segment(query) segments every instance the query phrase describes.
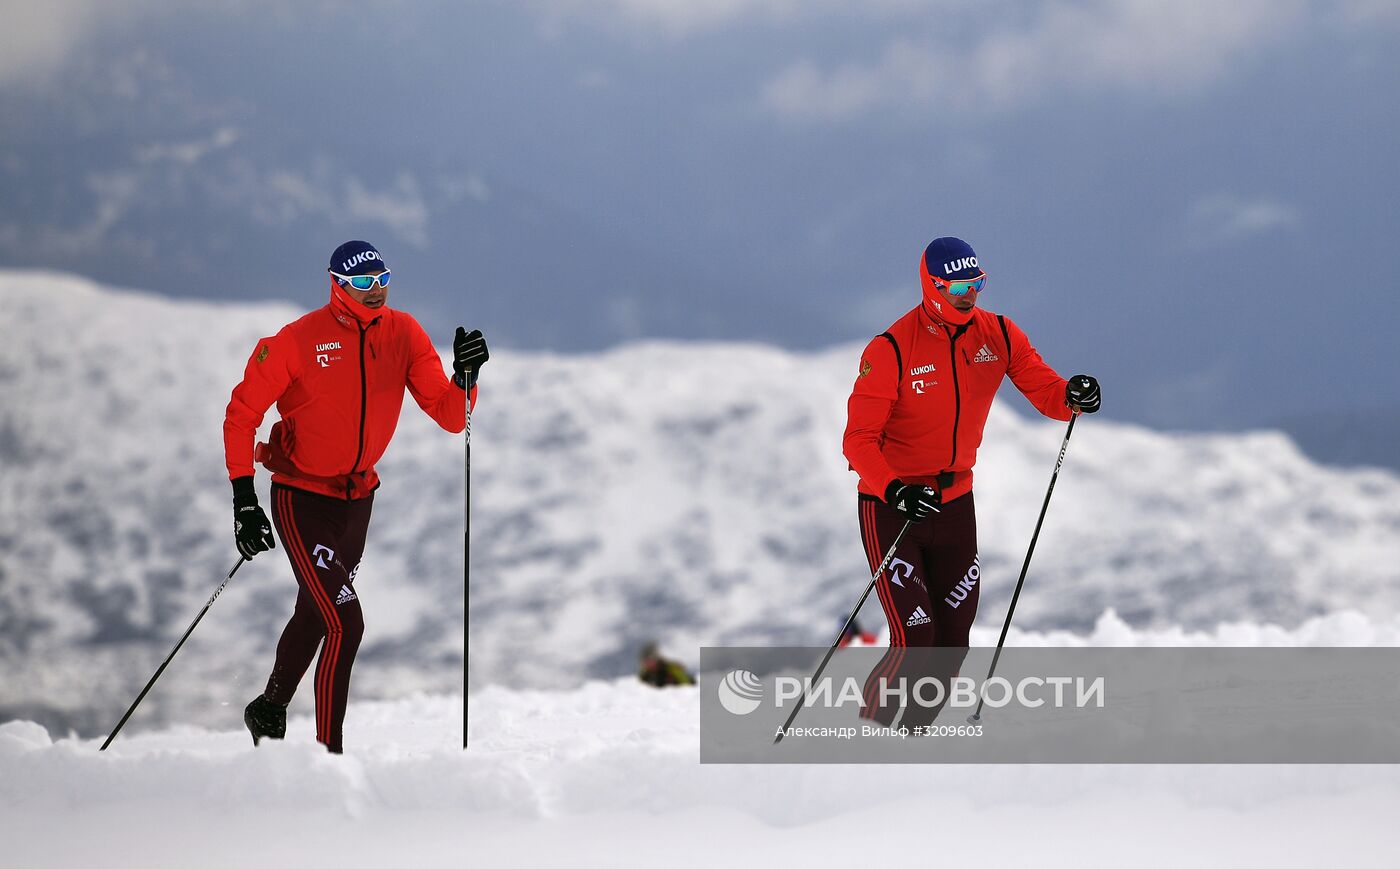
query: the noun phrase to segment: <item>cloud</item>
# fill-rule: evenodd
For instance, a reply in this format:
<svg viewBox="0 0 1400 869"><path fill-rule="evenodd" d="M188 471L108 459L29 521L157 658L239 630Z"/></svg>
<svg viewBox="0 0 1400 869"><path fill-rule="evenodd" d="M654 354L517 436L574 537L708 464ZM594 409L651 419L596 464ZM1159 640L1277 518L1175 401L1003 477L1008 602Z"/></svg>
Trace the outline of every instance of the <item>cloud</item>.
<svg viewBox="0 0 1400 869"><path fill-rule="evenodd" d="M381 223L402 240L422 248L427 246L428 209L415 178L407 172L401 172L390 187L377 191L372 191L364 186L358 178L352 178L348 181L343 211L344 215L357 220Z"/></svg>
<svg viewBox="0 0 1400 869"><path fill-rule="evenodd" d="M262 176L249 166L229 177L221 186L223 202L245 201L249 212L255 219L272 226L287 226L310 217L326 220L336 224L380 224L402 241L424 249L429 243L430 209L417 179L412 173L403 170L386 186L371 186L356 175L344 176L325 165L319 165L308 175L281 168ZM468 175L460 192L460 196L489 197L489 191L477 176Z"/></svg>
<svg viewBox="0 0 1400 869"><path fill-rule="evenodd" d="M617 12L632 19L657 26L673 34L683 34L714 28L757 13L774 14L790 14L796 3L790 0L699 0L611 0Z"/></svg>
<svg viewBox="0 0 1400 869"><path fill-rule="evenodd" d="M802 61L790 67L763 86L762 99L767 107L781 116L792 119L839 121L855 117L885 101L935 103L942 93L955 105L964 103L960 82L951 63L900 38L889 45L878 63L868 67L849 63L827 74L811 61Z"/></svg>
<svg viewBox="0 0 1400 869"><path fill-rule="evenodd" d="M532 4L549 34L557 36L566 24L580 20L611 22L648 41L656 35L679 39L724 29L764 23L789 23L818 20L838 12L848 14L854 11L867 18L912 10L926 13L946 8L975 6L981 0L864 0L859 5L843 0L532 0Z"/></svg>
<svg viewBox="0 0 1400 869"><path fill-rule="evenodd" d="M139 21L174 4L173 0L33 0L0 0L0 86L27 82L59 70L73 57L79 56L89 43L115 26Z"/></svg>
<svg viewBox="0 0 1400 869"><path fill-rule="evenodd" d="M197 163L211 152L228 148L239 138L230 127L193 142L147 146L123 169L90 173L81 179L78 191L91 196L72 221L45 224L25 219L0 221L0 249L21 250L27 259L86 257L118 243L129 253L154 256L155 243L129 221L148 217L164 203L197 200L237 212L269 227L290 228L310 221L362 234L385 230L400 241L421 249L429 246L432 209L419 179L409 171L370 181L319 160L306 172L288 169L263 170L242 158ZM447 182L445 192L433 185L439 203L469 199L483 204L491 199L491 190L478 173L465 173Z"/></svg>
<svg viewBox="0 0 1400 869"><path fill-rule="evenodd" d="M883 106L949 107L993 111L1029 101L1051 90L1134 90L1167 95L1195 91L1219 81L1236 65L1300 29L1307 16L1304 0L1169 0L1110 2L1103 0L1058 0L1035 5L1033 14L1018 21L985 27L989 20L1009 21L1012 15L990 16L983 10L976 21L954 15L939 19L942 32L938 38L912 39L906 35L889 42L876 60L824 69L810 60L799 61L771 78L761 89L761 103L782 118L835 122L849 120Z"/></svg>
<svg viewBox="0 0 1400 869"><path fill-rule="evenodd" d="M229 186L227 201L232 201L241 194L252 198L250 205L252 215L263 223L276 226L286 226L308 215L331 217L334 210L323 191L306 177L289 170L274 170L263 180L250 183L236 181Z"/></svg>
<svg viewBox="0 0 1400 869"><path fill-rule="evenodd" d="M186 142L154 143L138 149L137 160L141 163L171 162L187 166L194 165L209 153L228 148L239 140L239 132L231 127L222 127L206 138Z"/></svg>
<svg viewBox="0 0 1400 869"><path fill-rule="evenodd" d="M85 180L85 187L93 196L94 204L81 223L72 226L36 225L26 222L4 224L0 229L0 240L6 247L23 249L28 258L47 257L64 258L88 255L110 242L119 223L137 201L141 191L140 178L132 171L91 174ZM124 238L122 242L130 253L135 248L148 256L154 246L147 240Z"/></svg>
<svg viewBox="0 0 1400 869"><path fill-rule="evenodd" d="M45 0L41 3L30 0L0 0L0 75L0 84L8 84L29 75L45 73L57 68L81 42L97 29L97 0Z"/></svg>
<svg viewBox="0 0 1400 869"><path fill-rule="evenodd" d="M720 28L761 15L766 17L791 15L800 8L799 0L533 0L535 8L543 17L547 30L557 33L569 22L580 20L606 20L650 34L660 33L673 38L683 37Z"/></svg>
<svg viewBox="0 0 1400 869"><path fill-rule="evenodd" d="M468 199L478 203L486 203L492 200L492 190L482 176L474 172L464 174L441 176L436 183L437 190L449 203L456 203Z"/></svg>
<svg viewBox="0 0 1400 869"><path fill-rule="evenodd" d="M29 82L59 70L99 39L127 38L145 22L156 16L171 18L196 8L201 12L221 12L234 16L237 26L251 28L268 25L272 18L264 13L268 10L283 12L288 5L271 0L202 0L198 4L184 0L0 0L0 87ZM322 8L309 14L326 14Z"/></svg>
<svg viewBox="0 0 1400 869"><path fill-rule="evenodd" d="M1277 200L1266 198L1247 199L1230 193L1220 193L1202 197L1193 203L1188 213L1188 229L1191 240L1198 245L1236 241L1282 229L1294 228L1302 223L1301 214L1295 209Z"/></svg>

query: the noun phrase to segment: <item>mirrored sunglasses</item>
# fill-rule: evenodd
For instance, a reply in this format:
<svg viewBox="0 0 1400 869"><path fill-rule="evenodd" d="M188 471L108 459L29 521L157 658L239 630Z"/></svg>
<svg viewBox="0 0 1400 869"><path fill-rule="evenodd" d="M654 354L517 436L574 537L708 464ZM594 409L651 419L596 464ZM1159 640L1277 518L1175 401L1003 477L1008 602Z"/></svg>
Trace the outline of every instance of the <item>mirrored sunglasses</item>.
<svg viewBox="0 0 1400 869"><path fill-rule="evenodd" d="M984 288L988 276L984 273L976 278L968 280L950 281L941 278L935 275L929 275L935 284L951 296L963 296L970 291L980 293Z"/></svg>
<svg viewBox="0 0 1400 869"><path fill-rule="evenodd" d="M359 291L369 291L377 282L381 288L387 288L390 282L391 272L387 270L377 275L360 275L350 276L332 272L331 273L343 287L347 285Z"/></svg>

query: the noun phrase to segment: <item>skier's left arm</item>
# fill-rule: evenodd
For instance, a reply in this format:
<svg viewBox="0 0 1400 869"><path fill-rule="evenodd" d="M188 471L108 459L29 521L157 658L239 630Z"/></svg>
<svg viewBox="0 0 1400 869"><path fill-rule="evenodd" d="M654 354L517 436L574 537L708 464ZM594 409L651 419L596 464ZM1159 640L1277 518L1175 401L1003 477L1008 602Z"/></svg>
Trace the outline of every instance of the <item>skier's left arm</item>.
<svg viewBox="0 0 1400 869"><path fill-rule="evenodd" d="M1009 317L1004 319L1010 346L1009 364L1007 375L1022 394L1045 416L1060 420L1068 420L1071 416L1071 409L1066 400L1067 380L1061 377L1046 363L1025 334Z"/></svg>
<svg viewBox="0 0 1400 869"><path fill-rule="evenodd" d="M410 360L407 375L407 388L419 406L445 430L455 433L461 432L465 427L466 402L469 398L474 409L478 389L473 381L467 390L465 380L449 379L443 368L440 356L423 329L416 321L410 319Z"/></svg>

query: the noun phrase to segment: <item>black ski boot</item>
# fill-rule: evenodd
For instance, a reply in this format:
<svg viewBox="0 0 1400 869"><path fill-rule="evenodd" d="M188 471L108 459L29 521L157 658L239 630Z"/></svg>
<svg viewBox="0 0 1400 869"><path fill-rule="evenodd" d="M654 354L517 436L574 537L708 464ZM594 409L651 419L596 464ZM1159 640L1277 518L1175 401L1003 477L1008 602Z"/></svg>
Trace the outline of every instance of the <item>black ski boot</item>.
<svg viewBox="0 0 1400 869"><path fill-rule="evenodd" d="M286 707L277 705L260 694L245 707L244 720L256 746L262 738L279 739L285 738L286 722Z"/></svg>

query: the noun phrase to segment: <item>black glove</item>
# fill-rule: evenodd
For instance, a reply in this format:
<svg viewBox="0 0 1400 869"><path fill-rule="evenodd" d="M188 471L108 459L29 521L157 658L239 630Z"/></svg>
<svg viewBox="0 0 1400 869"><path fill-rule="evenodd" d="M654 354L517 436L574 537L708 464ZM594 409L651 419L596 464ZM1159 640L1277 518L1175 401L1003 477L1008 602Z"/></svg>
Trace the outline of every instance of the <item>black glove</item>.
<svg viewBox="0 0 1400 869"><path fill-rule="evenodd" d="M476 377L480 368L489 358L489 352L481 330L474 330L468 333L464 328L459 326L456 331L453 344L454 354L454 382L460 387L466 389L475 384Z"/></svg>
<svg viewBox="0 0 1400 869"><path fill-rule="evenodd" d="M941 504L941 493L932 487L905 484L896 478L887 487L885 497L886 503L911 522L920 522L932 513L938 512Z"/></svg>
<svg viewBox="0 0 1400 869"><path fill-rule="evenodd" d="M1080 374L1072 377L1068 380L1066 388L1066 403L1070 408L1079 410L1085 413L1095 413L1100 409L1101 399L1099 383L1093 376Z"/></svg>
<svg viewBox="0 0 1400 869"><path fill-rule="evenodd" d="M257 500L252 475L233 479L235 535L237 549L245 559L251 560L257 553L275 548L275 543L270 522Z"/></svg>

